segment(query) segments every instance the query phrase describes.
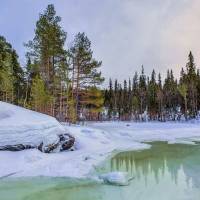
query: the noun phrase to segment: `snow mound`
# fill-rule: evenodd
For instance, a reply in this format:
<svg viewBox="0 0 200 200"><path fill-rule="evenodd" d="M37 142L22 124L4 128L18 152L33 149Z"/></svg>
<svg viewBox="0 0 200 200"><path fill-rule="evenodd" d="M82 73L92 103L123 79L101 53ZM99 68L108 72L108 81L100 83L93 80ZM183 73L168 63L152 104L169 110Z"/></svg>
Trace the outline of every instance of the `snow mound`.
<svg viewBox="0 0 200 200"><path fill-rule="evenodd" d="M131 178L129 176L127 172L109 172L111 173L104 174L99 176L100 179L103 179L104 182L108 184L114 185L123 186L129 185L129 182Z"/></svg>
<svg viewBox="0 0 200 200"><path fill-rule="evenodd" d="M0 146L9 145L21 144L28 145L39 145L42 141L44 145L55 143L59 140L58 134L61 134L65 132L65 130L61 124L54 118L50 116L36 112L17 106L0 101Z"/></svg>
<svg viewBox="0 0 200 200"><path fill-rule="evenodd" d="M54 138L55 134L65 129L65 132L70 132L71 135L76 138L75 146L75 151L62 152L49 154L45 154L35 149L16 152L0 151L0 177L5 177L13 173L12 177L43 176L61 177L86 178L95 173L98 165L102 163L105 159L119 151L136 150L140 150L148 148L152 146L143 142L156 141L165 141L171 143L182 143L190 145L195 141L200 141L200 123L192 123L188 122L182 123L165 122L167 123L156 122L138 123L128 122L129 126L127 126L127 122L112 122L88 123L82 126L80 125L70 125L66 123L63 123L63 129L60 125L54 118L14 106L0 102L0 114L1 112L0 127L1 132L4 126L7 131L10 129L14 138L11 137L9 132L4 133L4 142L7 135L11 141L22 135L28 135L32 138L38 134L37 138L41 137L48 138ZM123 175L113 173L115 174L103 175L102 181L107 180L107 183L114 184L112 183L121 182ZM37 133L36 129L33 136L30 135L32 131L25 129L25 133L21 131L20 127L25 127L30 125L32 129L37 127L38 131ZM13 126L19 131L15 133ZM0 142L2 142L2 136L0 136ZM44 129L44 124L48 128ZM12 116L15 115L16 119Z"/></svg>

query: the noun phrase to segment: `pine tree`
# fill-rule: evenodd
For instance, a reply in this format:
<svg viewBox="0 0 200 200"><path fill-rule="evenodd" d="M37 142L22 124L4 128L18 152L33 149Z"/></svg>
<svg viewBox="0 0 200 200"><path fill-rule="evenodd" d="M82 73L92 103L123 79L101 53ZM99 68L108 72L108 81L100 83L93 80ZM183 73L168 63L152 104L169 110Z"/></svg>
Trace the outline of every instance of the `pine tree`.
<svg viewBox="0 0 200 200"><path fill-rule="evenodd" d="M101 84L104 80L101 76L101 72L97 71L99 67L100 67L102 63L98 61L96 61L93 57L93 53L91 49L91 43L87 36L83 33L78 33L75 37L75 39L73 43L73 45L70 50L70 54L72 61L73 77L73 84L72 82L73 87L72 89L75 96L76 102L76 107L75 107L77 118L78 119L80 115L82 107L81 102L81 97L85 95L84 90L88 88L90 86L97 86Z"/></svg>
<svg viewBox="0 0 200 200"><path fill-rule="evenodd" d="M82 103L83 103L87 113L84 115L88 116L86 118L90 120L100 120L100 114L102 110L103 106L104 99L103 96L102 91L100 90L96 87L91 87L87 89L87 95L85 95L83 100Z"/></svg>
<svg viewBox="0 0 200 200"><path fill-rule="evenodd" d="M13 83L12 85L13 81L13 78L11 74L6 70L0 70L0 84L1 100L2 100L6 102L10 102L11 103L13 102L14 92Z"/></svg>
<svg viewBox="0 0 200 200"><path fill-rule="evenodd" d="M38 22L37 20L35 31L35 35L32 41L29 41L26 45L29 50L27 56L31 58L31 60L34 64L38 66L40 76L44 82L46 90L48 90L48 92L52 97L53 102L51 102L51 106L45 112L55 116L59 107L59 95L61 83L61 77L59 81L57 77L63 67L63 61L66 60L66 51L64 50L64 46L66 38L66 34L63 30L60 25L61 19L59 16L56 16L56 12L52 4L47 6L47 8L42 15L41 13ZM69 66L65 65L65 69Z"/></svg>
<svg viewBox="0 0 200 200"><path fill-rule="evenodd" d="M36 76L33 80L32 86L31 89L31 94L32 102L31 100L32 106L32 108L36 111L40 112L44 112L45 108L45 106L47 106L50 101L50 97L45 89L45 84L43 80L38 76Z"/></svg>
<svg viewBox="0 0 200 200"><path fill-rule="evenodd" d="M18 57L15 51L12 47L10 43L8 43L4 37L0 36L0 99L8 102L12 102L16 104L18 104L23 96L23 83L24 85L23 76L23 71L18 61Z"/></svg>
<svg viewBox="0 0 200 200"><path fill-rule="evenodd" d="M77 119L77 117L75 107L76 104L73 93L72 87L70 84L68 94L68 105L67 110L67 114L66 118L67 116L67 121L71 122L72 123L76 123Z"/></svg>
<svg viewBox="0 0 200 200"><path fill-rule="evenodd" d="M13 77L14 96L14 102L19 105L20 104L22 105L23 100L24 96L24 91L25 83L24 76L24 72L21 67L18 61L18 55L17 55L15 50L12 50L11 57L11 61Z"/></svg>

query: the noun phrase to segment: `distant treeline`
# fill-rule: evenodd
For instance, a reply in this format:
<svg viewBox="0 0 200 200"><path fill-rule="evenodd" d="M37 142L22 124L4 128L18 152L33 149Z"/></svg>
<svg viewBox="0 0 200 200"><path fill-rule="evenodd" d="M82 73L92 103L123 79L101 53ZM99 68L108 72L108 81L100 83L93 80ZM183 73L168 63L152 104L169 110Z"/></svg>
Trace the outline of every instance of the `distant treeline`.
<svg viewBox="0 0 200 200"><path fill-rule="evenodd" d="M116 79L114 82L110 79L109 88L105 90L105 95L104 104L107 109L106 117L109 119L130 120L161 120L159 121L172 120L188 119L195 118L198 114L199 109L200 111L200 73L199 69L196 69L192 52L189 52L188 62L185 69L183 67L180 73L180 80L176 79L173 74L173 70L168 70L166 78L162 82L160 72L157 76L155 71L153 69L151 76L149 77L145 75L143 65L140 75L136 71L132 80L124 80L124 82L121 86Z"/></svg>
<svg viewBox="0 0 200 200"><path fill-rule="evenodd" d="M40 15L36 25L34 38L25 44L27 49L26 58L26 65L22 67L19 62L17 53L4 37L0 35L0 100L22 106L33 110L51 115L62 121L75 122L81 120L111 120L115 119L124 120L175 120L179 119L184 115L185 119L194 118L197 116L200 105L200 74L195 65L192 53L190 52L186 69L182 69L179 81L175 79L172 70L168 70L166 79L162 82L160 73L157 77L154 69L150 78L145 75L143 66L140 75L136 72L132 80L125 80L122 85L116 80L110 80L109 88L104 90L100 89L100 85L104 80L99 69L103 62L95 60L91 47L91 43L85 33L78 33L75 37L69 48L65 48L67 34L60 25L61 19L56 13L53 5L48 5L47 9Z"/></svg>

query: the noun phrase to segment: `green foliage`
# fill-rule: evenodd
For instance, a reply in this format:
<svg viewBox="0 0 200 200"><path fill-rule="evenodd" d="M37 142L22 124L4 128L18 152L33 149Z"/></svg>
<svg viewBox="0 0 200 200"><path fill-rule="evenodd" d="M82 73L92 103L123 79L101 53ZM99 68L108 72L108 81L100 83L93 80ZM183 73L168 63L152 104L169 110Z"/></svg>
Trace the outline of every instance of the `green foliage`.
<svg viewBox="0 0 200 200"><path fill-rule="evenodd" d="M186 117L193 118L197 116L197 111L200 110L200 72L196 66L192 52L189 53L188 59L185 69L181 68L180 79L176 80L174 77L173 70L168 70L166 77L162 83L161 74L158 74L158 81L154 69L150 77L146 76L143 65L139 75L136 71L132 80L124 80L122 85L116 79L113 83L110 78L108 88L102 92L99 88L104 80L99 69L102 65L102 61L97 61L93 56L93 52L91 46L91 42L85 33L78 33L75 37L70 49L65 49L65 43L67 35L61 26L61 18L57 15L53 5L48 5L45 11L39 15L39 19L36 23L34 38L25 45L28 49L26 70L22 69L18 61L18 56L16 52L4 37L0 36L0 100L10 102L40 111L57 117L61 116L73 123L80 119L80 116L90 119L97 119L104 106L108 111L108 119L115 119L126 120L143 118L144 113L148 112L148 115L151 120L157 119L166 120L164 119L176 120L180 115L184 113Z"/></svg>
<svg viewBox="0 0 200 200"><path fill-rule="evenodd" d="M53 92L54 82L56 74L61 72L61 67L63 71L63 63L66 59L66 51L64 50L64 46L66 38L66 34L63 30L60 25L61 19L59 16L56 16L56 12L53 5L48 5L47 9L46 9L42 15L41 13L38 22L37 20L35 31L35 35L32 41L29 41L26 45L29 50L26 56L33 61L34 65L38 65L39 74L44 81L47 87L51 93Z"/></svg>
<svg viewBox="0 0 200 200"><path fill-rule="evenodd" d="M15 51L16 50L13 50L11 56L12 67L13 79L14 94L15 94L14 98L14 102L17 104L21 105L21 101L24 97L24 89L25 85L24 72L20 66L19 62L18 61L18 56Z"/></svg>
<svg viewBox="0 0 200 200"><path fill-rule="evenodd" d="M181 70L179 83L175 78L172 70L167 70L167 76L162 84L161 74L158 74L158 80L156 80L156 74L154 70L153 70L150 78L144 74L144 67L142 66L141 74L135 73L132 80L132 87L130 87L131 84L129 79L129 85L127 88L127 83L125 79L123 89L120 84L116 84L115 89L111 87L112 80L110 80L109 88L105 91L105 98L106 100L104 105L108 110L108 118L111 119L114 117L118 116L119 119L132 119L130 118L138 119L138 114L143 114L145 110L148 112L148 116L151 121L155 119L164 121L167 119L173 120L180 119L180 114L185 114L186 120L188 117L193 118L197 116L197 112L200 108L200 74L199 69L197 70L192 53L190 52L188 57L188 61L186 65L186 71L182 68ZM113 112L114 109L117 112ZM139 116L142 118L142 115Z"/></svg>
<svg viewBox="0 0 200 200"><path fill-rule="evenodd" d="M67 105L68 103L67 107L68 106L67 110L68 108L68 113L67 117L68 121L72 123L76 123L77 119L77 117L75 107L76 103L74 98L73 93L71 86L70 85L68 94L68 98Z"/></svg>
<svg viewBox="0 0 200 200"><path fill-rule="evenodd" d="M65 43L66 39L66 33L60 25L61 19L56 13L54 6L51 4L47 6L47 7L44 13L40 14L38 21L36 22L35 35L32 41L30 41L25 45L28 49L27 56L28 61L27 66L27 76L28 81L27 94L27 102L30 98L30 88L32 84L32 79L39 75L44 84L45 91L53 97L51 108L47 107L45 112L54 116L63 114L66 111L63 111L63 100L62 100L64 93L66 97L67 88L69 83L68 77L68 73L67 52L64 48Z"/></svg>
<svg viewBox="0 0 200 200"><path fill-rule="evenodd" d="M45 89L45 85L43 80L38 76L36 76L33 80L31 90L31 94L32 102L31 100L32 107L34 110L39 111L44 111L45 106L49 104L51 101L52 100L50 95L49 95Z"/></svg>
<svg viewBox="0 0 200 200"><path fill-rule="evenodd" d="M87 96L86 94L84 101L83 99L83 103L84 103L86 108L89 108L89 111L93 113L98 113L102 111L102 109L104 101L103 95L101 90L100 90L96 87L91 87L87 89Z"/></svg>
<svg viewBox="0 0 200 200"><path fill-rule="evenodd" d="M139 101L137 96L133 96L132 101L132 105L134 113L136 113L138 111L139 107Z"/></svg>
<svg viewBox="0 0 200 200"><path fill-rule="evenodd" d="M91 43L87 36L83 33L78 33L75 37L72 47L70 49L69 54L71 59L72 67L72 89L75 97L76 103L75 107L77 118L78 119L81 114L81 109L83 109L84 105L81 100L82 97L82 99L87 98L84 96L87 96L87 92L83 92L86 90L86 91L91 87L95 87L101 84L104 80L105 79L101 77L101 72L98 71L98 69L101 65L102 63L98 61L93 58L93 53L91 49Z"/></svg>
<svg viewBox="0 0 200 200"><path fill-rule="evenodd" d="M186 98L188 89L186 84L181 84L178 86L178 90L181 95L184 99Z"/></svg>
<svg viewBox="0 0 200 200"><path fill-rule="evenodd" d="M97 85L101 84L104 80L105 79L101 77L101 72L96 71L101 65L103 63L98 61L93 58L93 53L91 49L91 43L87 36L83 33L78 33L75 37L73 44L73 45L70 50L70 54L73 64L74 70L76 71L78 84L80 84L76 87L82 88L86 88L88 84L93 85Z"/></svg>
<svg viewBox="0 0 200 200"><path fill-rule="evenodd" d="M18 57L15 51L12 47L6 40L4 37L0 36L0 99L2 100L19 104L19 99L22 99L23 97L24 76L22 68L20 66L18 61Z"/></svg>
<svg viewBox="0 0 200 200"><path fill-rule="evenodd" d="M93 87L89 87L85 92L87 93L81 98L81 103L83 106L83 111L82 113L86 119L91 120L98 120L99 115L102 110L104 101L103 92L96 87L92 86Z"/></svg>
<svg viewBox="0 0 200 200"><path fill-rule="evenodd" d="M2 100L8 102L12 102L13 98L13 90L14 90L12 82L13 82L13 78L11 74L7 73L9 72L5 70L0 70L0 84L1 98Z"/></svg>

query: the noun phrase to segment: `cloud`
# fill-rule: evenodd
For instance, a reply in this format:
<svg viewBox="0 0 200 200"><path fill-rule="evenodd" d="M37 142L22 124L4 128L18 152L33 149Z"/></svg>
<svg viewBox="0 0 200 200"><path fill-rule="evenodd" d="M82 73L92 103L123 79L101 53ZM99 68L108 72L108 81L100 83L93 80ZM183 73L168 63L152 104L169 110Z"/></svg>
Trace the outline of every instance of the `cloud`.
<svg viewBox="0 0 200 200"><path fill-rule="evenodd" d="M180 67L184 67L187 60L187 56L190 50L193 51L197 64L200 65L200 44L198 47L198 40L200 33L200 25L199 27L200 15L199 11L200 3L198 0L167 0L163 1L159 0L89 0L50 0L46 1L36 0L24 0L18 1L4 0L0 10L0 24L3 29L1 33L9 39L17 49L22 58L24 51L22 43L33 37L34 24L38 17L39 12L42 12L49 3L54 3L58 14L62 17L62 24L64 28L68 33L68 37L67 44L69 45L75 33L85 31L90 39L91 39L95 57L103 61L102 73L107 78L117 78L121 80L125 78L132 77L135 70L140 70L142 64L144 64L145 70L149 75L154 67L158 73L159 70L164 75L168 67L173 69L178 77Z"/></svg>

